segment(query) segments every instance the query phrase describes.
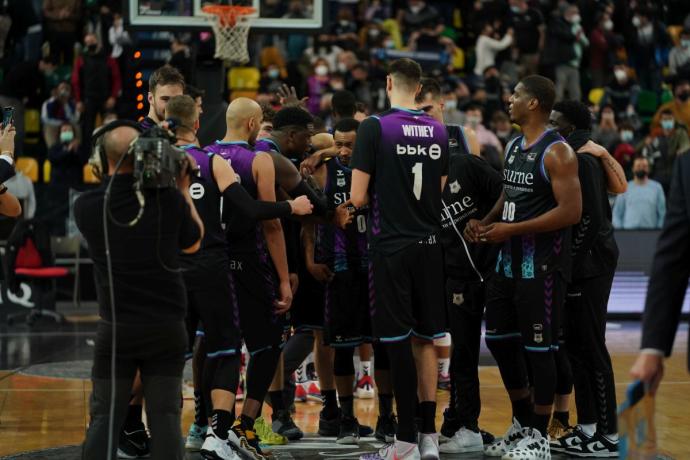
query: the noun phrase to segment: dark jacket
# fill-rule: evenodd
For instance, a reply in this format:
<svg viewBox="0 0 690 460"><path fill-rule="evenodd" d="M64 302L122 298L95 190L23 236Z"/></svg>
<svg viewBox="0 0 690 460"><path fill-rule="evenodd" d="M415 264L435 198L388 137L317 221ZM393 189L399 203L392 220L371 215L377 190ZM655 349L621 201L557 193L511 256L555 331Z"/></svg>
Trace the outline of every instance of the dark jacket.
<svg viewBox="0 0 690 460"><path fill-rule="evenodd" d="M559 16L554 18L550 21L546 31L546 36L544 49L541 61L542 65L555 66L567 63L576 58L576 54L574 46L577 37L572 33L572 26L564 18Z"/></svg>
<svg viewBox="0 0 690 460"><path fill-rule="evenodd" d="M667 204L667 213L662 232L658 240L648 288L644 315L641 347L662 350L667 357L671 354L674 340L679 323L682 307L690 276L690 154L679 156L675 165L670 195ZM690 371L690 353L688 353L688 368Z"/></svg>

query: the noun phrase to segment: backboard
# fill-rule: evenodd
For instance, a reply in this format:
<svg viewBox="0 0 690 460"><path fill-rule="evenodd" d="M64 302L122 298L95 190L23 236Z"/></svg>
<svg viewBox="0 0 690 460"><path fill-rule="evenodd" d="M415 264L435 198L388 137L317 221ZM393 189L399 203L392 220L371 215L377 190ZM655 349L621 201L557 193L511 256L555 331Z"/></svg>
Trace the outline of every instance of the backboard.
<svg viewBox="0 0 690 460"><path fill-rule="evenodd" d="M228 0L126 0L130 25L136 29L161 30L172 30L200 28L208 27L202 7L208 4L228 4ZM307 32L315 32L323 27L326 14L326 8L327 0L236 0L229 3L234 5L251 6L255 8L257 12L252 15L251 29L262 29L266 31L284 31L299 30Z"/></svg>

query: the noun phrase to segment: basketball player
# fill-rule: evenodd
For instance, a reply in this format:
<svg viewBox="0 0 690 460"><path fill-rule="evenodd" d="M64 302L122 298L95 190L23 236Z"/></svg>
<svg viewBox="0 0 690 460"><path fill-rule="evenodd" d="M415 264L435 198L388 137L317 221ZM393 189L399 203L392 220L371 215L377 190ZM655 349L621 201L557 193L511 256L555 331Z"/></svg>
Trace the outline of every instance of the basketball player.
<svg viewBox="0 0 690 460"><path fill-rule="evenodd" d="M149 79L149 89L148 96L149 110L148 115L139 123L143 130L148 129L164 121L165 109L166 104L172 97L184 94L185 88L185 83L183 75L174 67L168 65L164 65L153 72Z"/></svg>
<svg viewBox="0 0 690 460"><path fill-rule="evenodd" d="M503 243L496 267L496 272L487 285L486 328L486 342L496 361L513 406L513 423L504 437L487 448L485 455L516 459L538 459L551 458L547 432L555 392L556 366L553 351L557 344L566 284L570 274L570 227L578 222L581 216L582 203L576 156L558 133L547 128L555 94L553 82L542 76L533 75L525 78L518 83L510 100L509 112L513 121L521 126L523 135L512 141L506 148L504 172L504 191L492 210L482 221L470 220L465 231L466 238L474 242ZM527 365L531 367L534 392L534 405L527 380Z"/></svg>
<svg viewBox="0 0 690 460"><path fill-rule="evenodd" d="M314 225L304 225L303 231L306 267L317 280L326 285L324 314L324 336L325 344L335 349L335 359L332 365L340 406L326 402L320 415L319 434L325 435L324 431L335 431L338 444L358 444L361 428L355 416L353 406L355 375L353 357L355 348L371 338L369 311L368 257L366 231L366 217L367 211L366 206L355 213L353 223L344 229L331 225L318 225L315 232ZM337 157L329 160L317 170L314 176L325 192L332 210L346 202L349 198L352 171L349 165L359 123L352 118L342 118L334 126L334 141L339 153ZM376 375L379 393L379 416L376 428L376 439L391 443L395 435L395 417L392 411L392 390L389 373L388 357L384 346L376 344ZM336 430L329 430L331 424Z"/></svg>
<svg viewBox="0 0 690 460"><path fill-rule="evenodd" d="M351 203L358 210L370 201L369 233L372 335L387 346L399 419L395 442L387 445L375 454L363 456L368 459L420 459L438 459L438 437L435 427L437 372L433 339L444 334L445 326L442 255L440 240L441 192L445 183L448 170L448 137L443 125L416 108L415 97L420 90L421 68L415 61L403 58L390 63L386 89L392 108L382 114L365 119L359 127L351 164L352 168ZM421 417L419 444L415 424L416 401L418 397ZM418 395L418 374L420 378Z"/></svg>
<svg viewBox="0 0 690 460"><path fill-rule="evenodd" d="M240 442L239 448L246 454L258 458L263 457L254 430L254 422L261 414L261 407L279 362L284 339L285 313L290 309L293 293L289 279L285 241L280 220L276 219L256 224L250 221L245 225L229 225L227 234L231 259L231 267L236 281L242 331L246 346L251 356L247 369L247 390L242 413L232 428ZM264 152L255 153L250 146L255 140L261 124L262 114L260 106L253 100L246 98L237 98L229 106L226 113L227 131L224 139L206 148L208 152L216 153L231 163L243 186L252 197L268 201L276 201L275 168L271 157Z"/></svg>
<svg viewBox="0 0 690 460"><path fill-rule="evenodd" d="M176 124L177 144L195 159L201 174L193 179L190 192L197 210L207 230L197 254L181 257L188 298L188 332L191 344L200 318L204 326L204 340L207 359L205 364L203 381L209 389L213 408L212 418L212 431L200 447L204 456L214 454L222 459L234 458L234 452L226 440L233 421L231 413L234 409L235 393L239 376L239 357L240 345L239 316L227 248L227 242L221 222L221 208L225 206L251 220L277 218L293 213L302 214L310 212L311 206L305 196L292 202L274 203L255 202L237 181L236 176L230 165L219 156L201 150L196 135L199 125L198 104L189 96L174 96L167 104L165 112L166 119L172 119Z"/></svg>
<svg viewBox="0 0 690 460"><path fill-rule="evenodd" d="M477 452L483 450L483 444L493 442L492 435L479 431L478 422L481 406L478 370L482 319L485 305L485 281L495 266L498 250L498 245L477 245L464 241L461 231L470 219L488 214L503 190L501 175L479 156L479 146L474 132L457 125L445 125L449 135L450 164L447 184L443 192L442 237L446 274L446 293L450 334L453 338L453 351L450 369L450 386L451 392L449 406L444 413L444 422L441 429L441 435L446 438L439 450L443 453ZM439 121L443 123L443 106L440 86L436 80L424 77L417 102L426 112Z"/></svg>
<svg viewBox="0 0 690 460"><path fill-rule="evenodd" d="M566 346L557 351L558 375L556 408L550 432L554 425L562 429L569 427L567 408L574 380L578 425L571 432L553 433L551 446L552 450L578 457L618 457L617 409L614 376L610 358L605 342L607 304L617 263L618 249L613 233L606 178L602 164L596 157L587 153L578 153L578 168L582 192L582 219L573 229L572 252L572 280L568 286L565 304L564 338ZM555 104L550 119L551 126L557 129L576 152L590 141L591 115L587 106L579 101L564 101Z"/></svg>

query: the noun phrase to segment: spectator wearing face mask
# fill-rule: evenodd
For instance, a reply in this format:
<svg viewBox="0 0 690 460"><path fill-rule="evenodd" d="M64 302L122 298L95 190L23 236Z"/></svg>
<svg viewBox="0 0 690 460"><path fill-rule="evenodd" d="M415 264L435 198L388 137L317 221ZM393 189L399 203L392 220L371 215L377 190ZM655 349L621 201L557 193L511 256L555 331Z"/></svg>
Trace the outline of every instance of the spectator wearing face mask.
<svg viewBox="0 0 690 460"><path fill-rule="evenodd" d="M477 76L482 76L486 68L495 67L495 58L497 53L509 47L513 42L513 30L509 28L503 38L499 40L493 37L494 33L494 29L491 23L486 23L483 27L480 35L477 40L475 48L476 62L473 73Z"/></svg>
<svg viewBox="0 0 690 460"><path fill-rule="evenodd" d="M526 0L509 0L510 10L507 25L514 29L515 48L519 51L520 76L536 74L538 70L539 60L539 54L544 49L545 33L545 27L543 15L538 9L529 7Z"/></svg>
<svg viewBox="0 0 690 460"><path fill-rule="evenodd" d="M445 121L450 124L458 124L463 125L465 122L465 116L463 112L459 109L458 98L457 94L454 92L449 92L443 95L444 103L442 110L443 110L443 117Z"/></svg>
<svg viewBox="0 0 690 460"><path fill-rule="evenodd" d="M329 68L334 69L338 68L338 56L342 54L344 50L338 46L334 45L331 41L329 35L325 34L319 34L314 37L312 46L308 48L304 51L304 56L308 59L309 65L313 65L317 59L324 59L328 64Z"/></svg>
<svg viewBox="0 0 690 460"><path fill-rule="evenodd" d="M564 3L559 7L561 14L554 17L547 28L546 48L544 54L545 63L555 65L555 79L557 101L563 100L567 91L568 99L579 101L582 100L579 68L585 48L589 46L589 42L581 25L581 17L577 6Z"/></svg>
<svg viewBox="0 0 690 460"><path fill-rule="evenodd" d="M473 129L476 134L481 149L490 146L496 149L500 152L502 151L503 147L500 141L494 133L488 129L482 124L483 118L482 111L482 107L473 103L472 105L468 106L465 113L465 127Z"/></svg>
<svg viewBox="0 0 690 460"><path fill-rule="evenodd" d="M68 82L61 82L53 92L53 96L43 103L41 111L41 119L45 143L48 150L59 141L60 127L65 123L76 125L79 119L75 101L71 96L71 88Z"/></svg>
<svg viewBox="0 0 690 460"><path fill-rule="evenodd" d="M657 182L648 178L649 174L649 161L643 157L639 157L634 160L633 171L634 179L628 183L627 191L616 198L613 210L613 224L615 229L658 229L662 227L666 211L666 202L662 186Z"/></svg>
<svg viewBox="0 0 690 460"><path fill-rule="evenodd" d="M603 97L600 102L600 106L611 105L619 118L629 117L634 115L640 88L636 82L631 76L633 70L620 62L614 66L613 71L614 77L605 88Z"/></svg>
<svg viewBox="0 0 690 460"><path fill-rule="evenodd" d="M513 126L507 113L503 111L495 111L492 116L491 124L493 132L494 132L499 140L503 145L507 145L511 140L519 136L520 132Z"/></svg>
<svg viewBox="0 0 690 460"><path fill-rule="evenodd" d="M661 70L665 64L659 57L659 51L669 46L670 39L664 25L659 20L655 19L652 11L645 8L641 8L634 13L631 23L633 27L626 48L635 51L629 54L638 77L641 87L647 90L658 92L661 84Z"/></svg>
<svg viewBox="0 0 690 460"><path fill-rule="evenodd" d="M308 110L313 114L318 114L321 109L321 99L329 87L330 75L330 70L326 61L322 59L318 59L313 66L313 73L308 77L307 84L308 89L307 94L308 98L307 105Z"/></svg>
<svg viewBox="0 0 690 460"><path fill-rule="evenodd" d="M660 106L652 121L651 126L652 129L659 128L661 125L660 121L664 112L670 110L676 120L687 127L690 127L690 80L683 78L676 79L673 89L674 95L674 99Z"/></svg>
<svg viewBox="0 0 690 460"><path fill-rule="evenodd" d="M353 51L357 50L359 38L357 34L358 28L353 16L353 8L348 4L347 6L341 6L338 10L337 20L331 26L330 30L331 34L330 38L331 42L343 49Z"/></svg>
<svg viewBox="0 0 690 460"><path fill-rule="evenodd" d="M279 67L275 64L271 64L265 69L259 82L259 92L265 94L275 94L282 85L284 83L281 77L281 72Z"/></svg>
<svg viewBox="0 0 690 460"><path fill-rule="evenodd" d="M652 167L653 173L650 175L663 186L665 192L669 192L673 165L678 155L683 153L690 149L690 141L686 127L682 125L678 124L673 114L670 110L667 109L661 113L660 128L653 129L650 135L646 137L641 147L638 149L642 156L648 159Z"/></svg>
<svg viewBox="0 0 690 460"><path fill-rule="evenodd" d="M57 235L65 235L65 223L68 216L69 188L77 188L83 183L82 176L84 163L79 155L79 142L76 138L73 126L67 122L60 126L59 141L48 150L48 158L51 163L51 180L49 186L52 215L54 216L51 226L53 230L50 234Z"/></svg>
<svg viewBox="0 0 690 460"><path fill-rule="evenodd" d="M610 151L618 138L618 128L616 122L615 114L612 106L604 106L601 110L599 123L593 128L591 136L593 141L603 146Z"/></svg>
<svg viewBox="0 0 690 460"><path fill-rule="evenodd" d="M611 68L611 49L613 46L613 21L608 13L602 12L599 16L595 27L590 34L590 56L589 65L592 82L592 86L596 88L603 87L606 82L608 76Z"/></svg>
<svg viewBox="0 0 690 460"><path fill-rule="evenodd" d="M634 146L636 142L635 132L632 124L626 121L622 121L618 126L619 130L619 141L614 150L613 151L613 156L623 168L628 179L632 178L632 165L635 152L635 148Z"/></svg>
<svg viewBox="0 0 690 460"><path fill-rule="evenodd" d="M682 76L690 79L690 29L684 28L681 33L679 43L669 52L669 73L673 76Z"/></svg>

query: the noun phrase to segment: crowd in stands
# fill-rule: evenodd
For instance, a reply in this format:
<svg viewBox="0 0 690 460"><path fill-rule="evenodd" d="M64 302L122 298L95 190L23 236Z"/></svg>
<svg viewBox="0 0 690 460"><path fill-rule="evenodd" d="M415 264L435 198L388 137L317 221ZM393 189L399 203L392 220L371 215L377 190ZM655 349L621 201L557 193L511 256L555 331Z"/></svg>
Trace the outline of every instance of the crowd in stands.
<svg viewBox="0 0 690 460"><path fill-rule="evenodd" d="M658 228L663 221L664 198L675 159L690 150L690 7L685 0L487 0L475 1L371 0L365 1L328 0L330 17L325 28L315 36L300 33L251 35L251 65L261 72L256 97L261 102L278 106L277 90L284 84L297 87L297 94L307 97L307 108L329 127L332 94L342 88L352 92L367 114L385 110L386 55L394 50L414 53L426 72L442 84L445 122L470 126L477 132L484 158L499 169L506 144L519 134L508 118L507 105L513 86L522 76L538 72L555 80L559 99L578 99L590 103L592 114L592 139L607 148L623 166L633 187L616 201L615 224L622 228ZM83 168L90 154L88 139L96 125L124 115L133 101L122 101L122 68L134 36L123 19L122 0L45 0L30 2L9 1L0 6L1 104L15 106L19 154L50 160L52 172L45 206L39 199L37 215L67 202L69 190L83 187ZM175 35L170 44L170 64L179 68L188 82L195 84L193 50L200 41L195 33ZM312 13L310 1L285 2L265 1L273 17L303 17ZM39 145L29 149L25 122L40 123ZM654 206L654 212L637 209L643 202ZM637 172L648 171L643 179Z"/></svg>

